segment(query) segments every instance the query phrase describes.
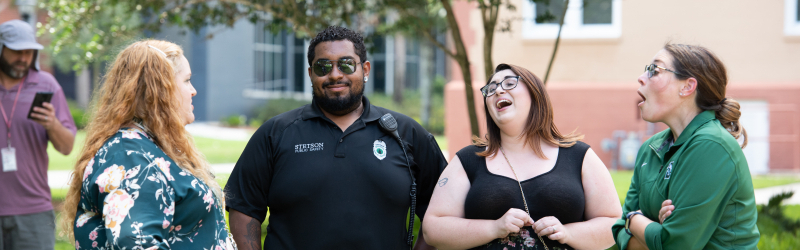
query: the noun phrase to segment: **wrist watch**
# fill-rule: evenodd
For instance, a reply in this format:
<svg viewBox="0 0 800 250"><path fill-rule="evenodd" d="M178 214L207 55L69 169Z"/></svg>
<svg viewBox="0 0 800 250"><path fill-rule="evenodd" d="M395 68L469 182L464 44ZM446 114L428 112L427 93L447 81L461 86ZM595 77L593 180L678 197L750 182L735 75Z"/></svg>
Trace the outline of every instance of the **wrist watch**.
<svg viewBox="0 0 800 250"><path fill-rule="evenodd" d="M644 214L640 211L631 211L633 212L629 212L626 216L625 231L628 235L633 236L629 229L631 218L636 215L642 215Z"/></svg>

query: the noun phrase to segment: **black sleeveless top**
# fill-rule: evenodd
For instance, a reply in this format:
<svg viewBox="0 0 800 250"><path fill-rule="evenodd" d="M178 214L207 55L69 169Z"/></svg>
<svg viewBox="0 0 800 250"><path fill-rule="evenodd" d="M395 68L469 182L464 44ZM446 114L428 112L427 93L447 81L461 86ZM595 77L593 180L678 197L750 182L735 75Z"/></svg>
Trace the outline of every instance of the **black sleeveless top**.
<svg viewBox="0 0 800 250"><path fill-rule="evenodd" d="M563 224L585 221L584 213L585 209L585 198L582 183L582 164L589 145L579 141L573 147L559 149L555 165L550 171L526 180L520 180L532 219L537 220L549 216L554 216ZM511 208L525 209L517 181L512 178L491 173L486 166L486 159L475 154L484 151L486 147L468 146L456 153L461 162L471 184L464 206L465 218L495 220L500 218ZM472 249L545 249L538 238L530 227L526 227L518 234L514 234L502 239L496 239L489 243ZM550 250L574 248L542 236ZM525 166L514 166L519 169Z"/></svg>

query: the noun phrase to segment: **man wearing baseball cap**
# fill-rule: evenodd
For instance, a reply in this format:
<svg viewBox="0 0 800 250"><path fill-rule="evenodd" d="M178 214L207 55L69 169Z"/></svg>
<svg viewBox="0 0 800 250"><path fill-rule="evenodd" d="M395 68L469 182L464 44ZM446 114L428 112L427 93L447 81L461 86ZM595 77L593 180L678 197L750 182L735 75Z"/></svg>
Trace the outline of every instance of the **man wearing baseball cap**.
<svg viewBox="0 0 800 250"><path fill-rule="evenodd" d="M0 148L2 152L2 159L0 175L0 231L0 250L19 249L53 249L55 242L55 219L47 177L48 161L47 149L48 141L52 142L55 149L65 155L69 154L73 147L76 129L63 92L60 86L51 74L39 70L38 55L43 46L37 43L34 30L28 23L18 20L13 20L0 24L0 109L4 123L0 127ZM29 118L29 112L38 91L52 93L52 99L48 102L44 102L41 107L33 107Z"/></svg>

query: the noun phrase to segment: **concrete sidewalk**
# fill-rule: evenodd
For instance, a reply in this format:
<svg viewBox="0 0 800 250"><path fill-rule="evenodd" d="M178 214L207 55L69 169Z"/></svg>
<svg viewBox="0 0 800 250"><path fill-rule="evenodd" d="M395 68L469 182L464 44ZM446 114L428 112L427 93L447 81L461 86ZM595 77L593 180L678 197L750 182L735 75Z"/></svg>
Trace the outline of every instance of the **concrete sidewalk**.
<svg viewBox="0 0 800 250"><path fill-rule="evenodd" d="M767 204L770 198L775 195L787 191L794 191L794 194L791 198L784 200L782 204L800 204L800 183L795 183L791 184L757 189L755 191L756 204Z"/></svg>
<svg viewBox="0 0 800 250"><path fill-rule="evenodd" d="M197 122L185 126L186 130L194 136L207 138L223 140L244 141L248 141L254 132L255 131L250 129L244 128L237 128L220 126L219 123L207 122Z"/></svg>

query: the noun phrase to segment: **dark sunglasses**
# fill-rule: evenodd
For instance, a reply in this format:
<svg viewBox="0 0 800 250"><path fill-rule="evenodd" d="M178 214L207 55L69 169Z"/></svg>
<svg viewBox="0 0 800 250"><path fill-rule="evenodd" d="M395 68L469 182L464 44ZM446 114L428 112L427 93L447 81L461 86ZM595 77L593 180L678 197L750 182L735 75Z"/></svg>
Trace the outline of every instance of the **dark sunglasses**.
<svg viewBox="0 0 800 250"><path fill-rule="evenodd" d="M651 78L659 73L656 70L656 68L659 68L673 73L677 75L684 75L673 70L668 69L664 67L659 66L654 64L649 64L651 65L646 65L645 70L648 74L648 78Z"/></svg>
<svg viewBox="0 0 800 250"><path fill-rule="evenodd" d="M341 72L348 75L353 74L356 70L356 66L361 63L356 63L354 59L340 59L337 61L332 61L325 59L319 60L314 63L312 68L315 74L320 77L324 76L328 74L333 71L334 64L336 64Z"/></svg>
<svg viewBox="0 0 800 250"><path fill-rule="evenodd" d="M498 86L505 90L510 90L516 87L518 84L520 76L514 76L512 77L507 78L503 79L500 83L492 82L490 82L485 86L480 89L484 97L488 97L494 95Z"/></svg>

